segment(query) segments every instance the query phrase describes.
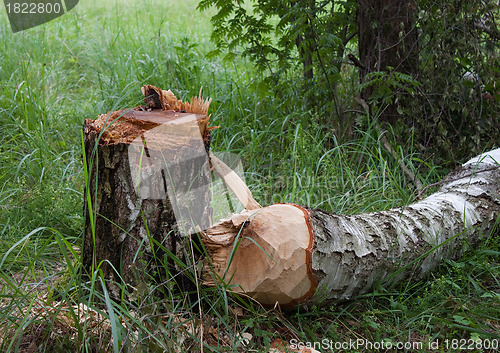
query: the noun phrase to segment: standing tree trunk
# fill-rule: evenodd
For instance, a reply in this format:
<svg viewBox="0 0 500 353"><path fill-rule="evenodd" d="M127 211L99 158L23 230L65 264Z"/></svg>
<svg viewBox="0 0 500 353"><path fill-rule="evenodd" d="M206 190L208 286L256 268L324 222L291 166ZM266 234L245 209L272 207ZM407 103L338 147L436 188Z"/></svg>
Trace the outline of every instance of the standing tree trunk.
<svg viewBox="0 0 500 353"><path fill-rule="evenodd" d="M439 190L425 199L410 205L380 212L349 216L330 214L323 211L289 204L278 204L237 214L210 227L202 237L210 256L207 266L206 282L213 285L217 280L231 283L236 292L244 292L264 304L291 306L301 303L325 304L333 300L349 299L370 291L376 283L391 285L404 280L417 280L441 263L444 258L456 259L460 257L466 249L474 247L483 239L496 231L500 217L500 148L474 158L444 179Z"/></svg>
<svg viewBox="0 0 500 353"><path fill-rule="evenodd" d="M360 73L361 83L364 83L368 74L377 71L396 71L416 77L418 72L419 56L417 41L418 35L415 20L416 5L414 0L393 0L389 1L375 0L357 0L358 6L357 15L359 59L362 65ZM397 110L397 105L394 101L379 115L382 121L392 125L400 118ZM368 103L377 86L375 85L364 88L361 93L361 97Z"/></svg>
<svg viewBox="0 0 500 353"><path fill-rule="evenodd" d="M194 262L189 239L197 227L204 229L210 225L210 203L208 159L209 133L207 112L209 101L203 101L200 97L185 103L176 99L172 92L159 90L153 86L144 86L143 91L147 105L101 115L97 120L86 119L84 126L85 159L88 178L86 186L86 219L83 252L83 263L87 276L92 276L96 270L101 270L111 296L116 299L134 291L140 283L166 283L172 288L172 278ZM187 276L177 276L185 283Z"/></svg>

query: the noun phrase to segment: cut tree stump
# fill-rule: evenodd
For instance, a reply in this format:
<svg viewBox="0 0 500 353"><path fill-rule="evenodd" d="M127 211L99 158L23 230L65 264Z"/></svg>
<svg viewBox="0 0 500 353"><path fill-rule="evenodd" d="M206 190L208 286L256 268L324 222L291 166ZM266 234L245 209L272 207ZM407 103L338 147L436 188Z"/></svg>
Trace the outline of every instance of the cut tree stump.
<svg viewBox="0 0 500 353"><path fill-rule="evenodd" d="M291 204L279 204L253 210L248 210L221 221L209 228L203 235L203 241L209 254L209 259L206 263L205 282L210 285L223 281L238 293L245 293L263 304L289 306L332 303L332 301L349 299L371 291L376 283L391 285L404 280L413 281L421 278L447 258L456 259L463 255L464 250L475 247L481 240L497 231L500 212L500 148L474 158L449 175L441 182L439 191L420 201L410 205L379 212L356 215L339 215Z"/></svg>
<svg viewBox="0 0 500 353"><path fill-rule="evenodd" d="M83 264L88 277L100 269L107 282L107 288L113 298L122 298L124 287L131 294L140 283L150 283L152 278L156 283L171 283L174 277L185 280L186 276L175 276L180 273L186 274L183 264L193 264L192 248L187 239L194 235L196 228L205 229L210 225L210 182L208 154L210 140L207 113L210 100L203 100L200 96L188 102L179 101L170 91L160 90L153 86L142 87L146 105L101 115L95 120L87 119L83 126L86 166L89 177L86 185L86 219L83 252Z"/></svg>

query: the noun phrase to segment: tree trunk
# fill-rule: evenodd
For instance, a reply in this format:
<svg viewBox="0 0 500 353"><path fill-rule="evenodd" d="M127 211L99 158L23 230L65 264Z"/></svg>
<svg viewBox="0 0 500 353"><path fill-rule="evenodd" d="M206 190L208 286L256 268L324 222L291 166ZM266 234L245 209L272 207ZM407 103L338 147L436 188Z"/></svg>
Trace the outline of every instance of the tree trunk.
<svg viewBox="0 0 500 353"><path fill-rule="evenodd" d="M357 215L338 215L290 204L279 204L234 215L209 228L202 237L211 258L207 262L206 283L211 284L221 280L232 284L235 292L245 292L264 304L290 306L301 304L322 304L337 300L349 299L370 291L376 283L391 285L404 280L415 280L421 278L438 265L445 258L455 259L460 257L466 249L476 246L481 240L496 231L500 213L500 148L472 159L442 181L439 191L420 201L410 205L380 212Z"/></svg>
<svg viewBox="0 0 500 353"><path fill-rule="evenodd" d="M418 35L415 20L416 5L414 0L397 0L387 1L357 0L358 6L357 15L358 37L358 49L362 68L360 72L361 83L365 82L366 77L370 72L385 71L396 71L416 77L418 72L419 56L417 43ZM397 111L397 104L393 101L380 115L380 120L391 125L399 119L399 115ZM368 86L362 90L361 97L368 103L377 86Z"/></svg>
<svg viewBox="0 0 500 353"><path fill-rule="evenodd" d="M84 126L85 161L89 178L86 185L86 219L83 252L83 265L89 277L99 268L107 282L107 288L113 298L121 298L123 294L133 292L140 283L166 283L172 288L171 278L194 262L188 240L198 227L204 229L210 225L210 201L208 160L209 134L207 112L209 102L196 98L189 103L179 102L171 92L159 90L152 86L144 86L143 91L147 105L101 115L97 120L86 119ZM178 276L183 281L187 280L185 276Z"/></svg>

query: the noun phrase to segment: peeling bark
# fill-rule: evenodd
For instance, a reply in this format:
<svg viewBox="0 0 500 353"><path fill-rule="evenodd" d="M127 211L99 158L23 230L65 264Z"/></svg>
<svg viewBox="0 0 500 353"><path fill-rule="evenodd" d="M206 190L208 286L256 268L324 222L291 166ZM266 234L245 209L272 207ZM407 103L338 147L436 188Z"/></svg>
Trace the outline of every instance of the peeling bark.
<svg viewBox="0 0 500 353"><path fill-rule="evenodd" d="M233 285L234 292L244 292L265 304L272 305L276 303L286 306L315 303L322 304L337 300L349 299L368 292L379 282L389 285L405 280L416 280L427 274L446 258L455 259L461 257L466 249L473 247L496 230L500 212L500 148L474 158L446 177L442 182L439 191L420 201L413 204L384 211L357 215L338 215L294 205L274 205L235 215L211 227L204 235L203 240L210 255L207 265L207 284L222 280Z"/></svg>

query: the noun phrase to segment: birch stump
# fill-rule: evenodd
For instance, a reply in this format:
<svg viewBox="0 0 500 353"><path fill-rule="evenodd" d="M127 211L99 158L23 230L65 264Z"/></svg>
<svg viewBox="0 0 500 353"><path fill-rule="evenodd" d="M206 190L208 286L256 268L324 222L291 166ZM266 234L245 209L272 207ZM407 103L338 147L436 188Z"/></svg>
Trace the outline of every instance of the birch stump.
<svg viewBox="0 0 500 353"><path fill-rule="evenodd" d="M351 298L369 292L378 281L389 285L405 280L416 280L428 273L446 258L455 259L460 257L466 249L476 246L481 239L496 231L500 209L500 148L474 158L449 175L441 182L439 191L420 201L410 205L379 212L356 215L339 215L292 204L278 204L259 209L247 210L219 222L207 230L202 237L211 258L207 261L206 284L213 284L218 280L231 284L235 292L244 292L263 304L290 306L301 304L319 304Z"/></svg>
<svg viewBox="0 0 500 353"><path fill-rule="evenodd" d="M160 90L153 86L146 86L142 88L145 98L145 105L101 115L95 120L87 119L83 126L86 166L89 177L86 185L86 219L83 252L83 264L88 276L100 269L107 281L107 288L113 298L121 298L124 293L134 291L141 283L162 282L172 284L172 278L185 270L184 264L193 264L193 255L187 238L194 234L196 226L204 229L210 225L210 214L209 167L208 163L209 133L207 112L210 101L204 101L200 96L188 102L179 101L170 91ZM185 275L176 277L186 279Z"/></svg>

